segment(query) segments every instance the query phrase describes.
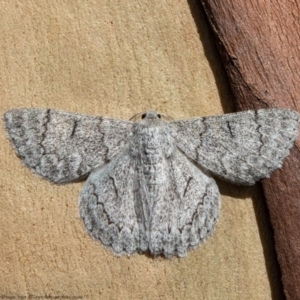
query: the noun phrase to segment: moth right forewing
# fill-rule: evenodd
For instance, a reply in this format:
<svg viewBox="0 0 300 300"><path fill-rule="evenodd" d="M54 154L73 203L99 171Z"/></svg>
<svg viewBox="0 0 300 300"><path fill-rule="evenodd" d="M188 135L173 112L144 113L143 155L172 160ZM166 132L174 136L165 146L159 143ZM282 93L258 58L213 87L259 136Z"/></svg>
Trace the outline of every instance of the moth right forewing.
<svg viewBox="0 0 300 300"><path fill-rule="evenodd" d="M261 109L263 110L241 112L237 113L186 120L172 122L171 125L177 127L177 132L176 139L178 147L188 156L204 168L221 177L236 183L249 185L262 178L268 177L273 170L280 167L284 158L288 155L289 151L297 135L299 116L297 112L291 110L275 109Z"/></svg>

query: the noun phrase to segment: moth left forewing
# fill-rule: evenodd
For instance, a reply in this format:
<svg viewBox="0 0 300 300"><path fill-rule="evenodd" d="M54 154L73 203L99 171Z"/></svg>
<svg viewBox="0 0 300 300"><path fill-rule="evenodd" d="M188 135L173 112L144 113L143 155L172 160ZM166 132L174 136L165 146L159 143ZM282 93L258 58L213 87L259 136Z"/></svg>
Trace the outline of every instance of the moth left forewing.
<svg viewBox="0 0 300 300"><path fill-rule="evenodd" d="M263 109L255 111L248 111L217 116L190 119L179 121L171 122L170 125L175 127L177 145L185 154L196 162L201 166L215 174L225 179L236 183L250 185L261 178L268 177L272 171L281 166L284 158L289 154L289 150L292 146L296 137L297 137L299 116L297 112L291 110L277 109Z"/></svg>
<svg viewBox="0 0 300 300"><path fill-rule="evenodd" d="M41 177L45 178L55 183L65 183L79 179L89 174L89 172L109 160L125 146L131 135L132 122L101 117L75 114L66 112L48 109L15 109L5 113L4 117L5 125L10 140L16 152L24 164Z"/></svg>

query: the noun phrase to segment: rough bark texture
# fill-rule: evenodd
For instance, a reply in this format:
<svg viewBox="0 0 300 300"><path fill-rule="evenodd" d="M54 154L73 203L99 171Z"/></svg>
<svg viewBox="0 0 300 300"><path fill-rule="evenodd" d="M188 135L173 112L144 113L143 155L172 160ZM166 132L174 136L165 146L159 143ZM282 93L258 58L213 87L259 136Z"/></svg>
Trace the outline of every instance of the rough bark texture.
<svg viewBox="0 0 300 300"><path fill-rule="evenodd" d="M299 88L300 74L300 55L299 51L300 37L300 25L299 21L300 15L299 3L295 1L275 1L267 0L261 1L253 0L249 1L213 0L201 0L216 37L218 46L223 60L236 101L236 106L238 110L257 108L279 107L290 108L300 111L300 92ZM300 168L299 137L290 155L286 160L282 168L273 173L270 179L263 181L263 186L273 228L277 255L282 273L282 279L285 294L288 299L300 299L300 176L299 172Z"/></svg>

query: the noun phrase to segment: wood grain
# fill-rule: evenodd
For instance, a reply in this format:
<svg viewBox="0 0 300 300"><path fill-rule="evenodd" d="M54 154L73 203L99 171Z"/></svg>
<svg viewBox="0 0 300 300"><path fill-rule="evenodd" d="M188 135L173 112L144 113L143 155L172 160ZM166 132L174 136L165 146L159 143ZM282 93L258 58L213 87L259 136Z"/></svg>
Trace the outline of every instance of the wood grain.
<svg viewBox="0 0 300 300"><path fill-rule="evenodd" d="M299 88L300 76L300 53L299 49L300 41L300 8L296 1L249 1L241 2L227 0L223 1L209 0L201 0L214 32L220 53L224 63L236 102L236 106L238 110L257 108L280 107L300 110L300 92ZM270 179L263 181L263 186L274 232L277 255L281 269L285 295L289 299L300 299L300 176L299 172L300 166L299 138L290 155L284 162L283 168L273 173Z"/></svg>

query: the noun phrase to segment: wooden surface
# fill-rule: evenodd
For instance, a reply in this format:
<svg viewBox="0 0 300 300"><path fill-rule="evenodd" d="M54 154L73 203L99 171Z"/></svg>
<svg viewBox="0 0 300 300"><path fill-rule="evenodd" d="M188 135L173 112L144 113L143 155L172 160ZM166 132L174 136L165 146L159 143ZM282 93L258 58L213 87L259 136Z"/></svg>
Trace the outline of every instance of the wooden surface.
<svg viewBox="0 0 300 300"><path fill-rule="evenodd" d="M236 107L241 110L253 108L263 108L276 107L291 108L300 112L300 92L299 88L300 76L300 53L299 49L300 41L300 12L299 5L294 1L269 1L271 0L240 2L232 1L202 0L208 17L214 31L216 40L226 68L230 83L236 99ZM285 294L288 299L300 299L300 172L300 141L299 137L290 155L285 161L282 169L274 172L269 180L263 180L263 185L274 231L277 255L280 264Z"/></svg>
<svg viewBox="0 0 300 300"><path fill-rule="evenodd" d="M175 119L196 116L220 114L233 111L232 96L204 14L194 2L166 0L138 1L27 1L0 1L0 80L1 114L10 108L27 107L54 108L78 113L102 115L128 119L134 114L150 108L169 114ZM184 259L150 258L142 254L129 257L116 257L87 235L78 216L77 199L83 183L56 186L35 176L27 169L22 166L9 144L2 129L0 133L0 158L1 162L0 197L1 204L0 217L0 295L2 299L14 296L25 296L80 297L87 299L282 299L282 294L269 219L262 197L260 186L248 187L238 187L219 181L222 203L221 213L214 235L203 245L188 254Z"/></svg>

